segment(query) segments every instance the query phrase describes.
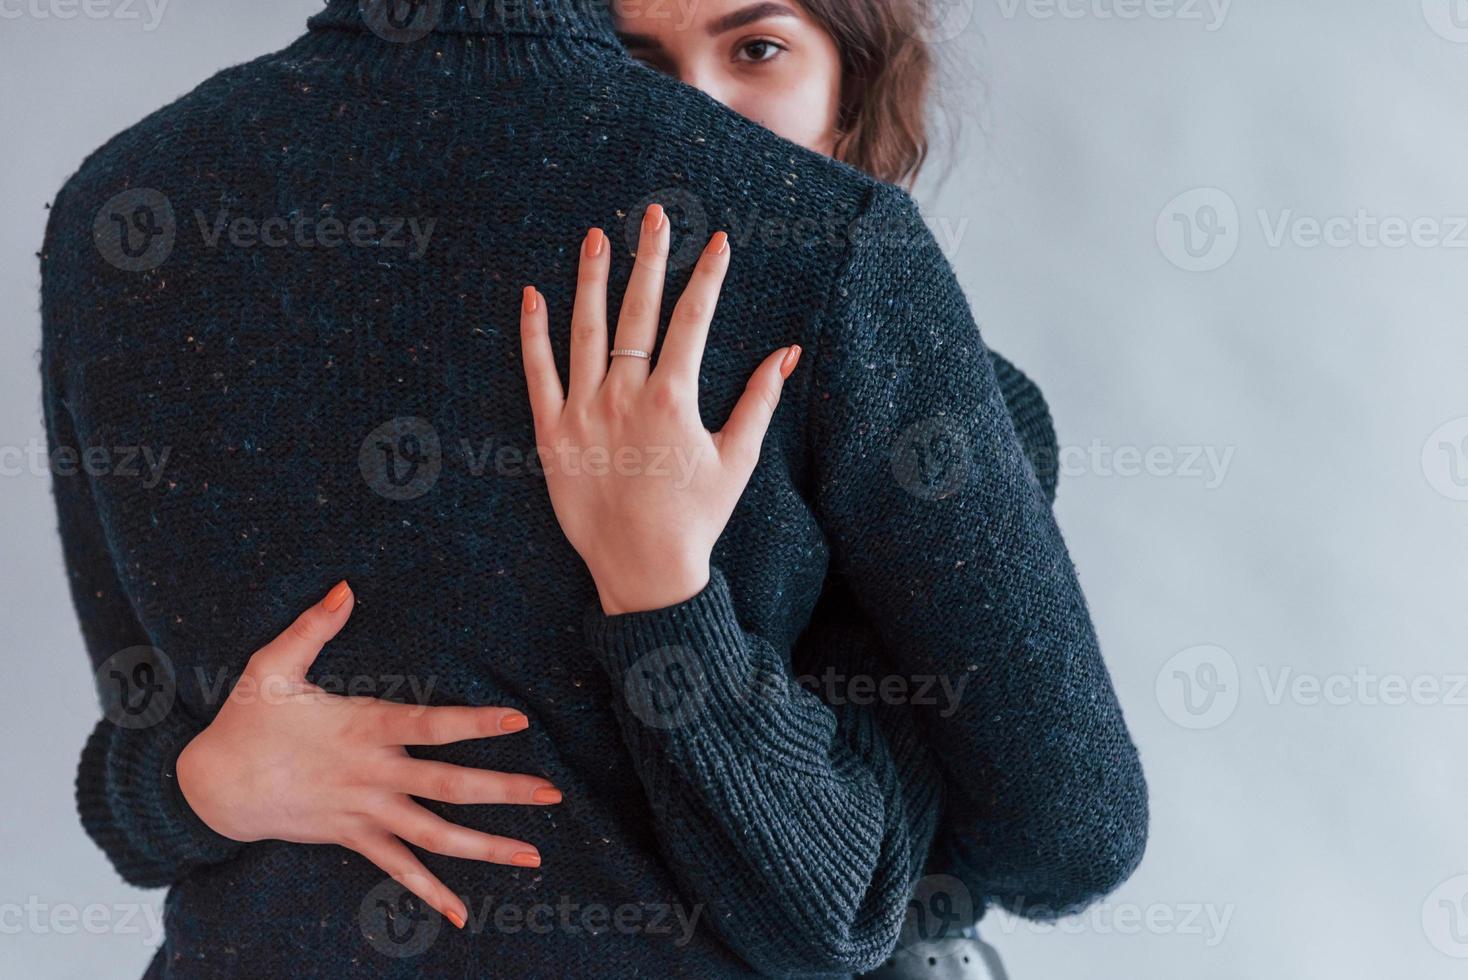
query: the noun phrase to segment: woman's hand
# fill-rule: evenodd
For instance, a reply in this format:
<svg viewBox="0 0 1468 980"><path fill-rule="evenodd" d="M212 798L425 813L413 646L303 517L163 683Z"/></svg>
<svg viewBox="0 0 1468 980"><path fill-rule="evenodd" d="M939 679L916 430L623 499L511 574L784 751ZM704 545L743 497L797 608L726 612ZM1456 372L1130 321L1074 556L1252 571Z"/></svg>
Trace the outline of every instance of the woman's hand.
<svg viewBox="0 0 1468 980"><path fill-rule="evenodd" d="M192 810L217 833L240 842L273 839L312 844L338 844L358 852L461 928L467 919L463 902L428 870L403 842L449 856L524 867L539 866L539 851L529 844L463 828L440 818L412 800L411 796L458 804L554 804L562 795L544 779L467 768L409 757L405 745L437 745L522 731L529 722L519 711L492 707L425 707L330 694L304 679L309 666L350 617L355 598L344 581L253 657L215 720L185 748L177 763L178 784Z"/></svg>
<svg viewBox="0 0 1468 980"><path fill-rule="evenodd" d="M728 236L721 232L711 240L675 310L654 370L647 359L621 356L609 359L606 299L611 246L604 232L593 228L583 244L572 328L569 396L563 391L549 338L546 299L533 287L526 287L522 312L522 347L538 443L553 506L561 527L592 573L605 612L610 615L669 607L695 596L708 584L710 556L753 472L783 385L799 359L799 346L777 349L757 369L721 433L705 430L698 409L698 377L707 335L730 261ZM651 352L657 337L670 237L669 223L660 206L652 205L644 219L638 256L621 310L614 349Z"/></svg>

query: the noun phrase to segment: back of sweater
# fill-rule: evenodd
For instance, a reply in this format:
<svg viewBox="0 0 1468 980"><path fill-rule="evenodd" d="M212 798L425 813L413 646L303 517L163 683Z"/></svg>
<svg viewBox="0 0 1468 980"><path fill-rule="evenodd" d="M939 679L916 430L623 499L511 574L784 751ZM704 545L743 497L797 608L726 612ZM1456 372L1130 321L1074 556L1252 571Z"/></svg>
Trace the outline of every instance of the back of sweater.
<svg viewBox="0 0 1468 980"><path fill-rule="evenodd" d="M624 695L588 651L579 626L596 593L557 525L537 471L517 335L518 291L534 281L557 310L556 347L564 358L579 241L591 224L607 228L617 254L614 282L625 282L631 236L647 203L660 200L675 219L675 263L720 227L730 230L737 256L709 348L701 395L709 424L720 425L756 363L777 345L814 342L815 322L850 246L844 232L873 191L859 174L781 141L701 95L627 60L603 25L571 2L441 7L428 34L364 19L355 2L333 2L292 47L215 77L97 151L57 197L43 257L48 414L57 446L140 448L161 464L135 480L115 474L57 482L73 585L95 665L107 674L139 644L157 648L176 685L176 705L162 724L134 733L103 723L83 765L110 769L104 790L82 773L83 818L131 880L171 884L167 944L157 964L171 976L370 975L723 976L749 971L677 884L660 853L647 793L630 764L611 705ZM533 719L527 735L414 753L481 768L543 774L566 792L555 812L510 808L439 808L465 826L535 842L545 861L537 871L426 857L479 916L572 903L569 928L479 924L479 940L444 933L412 959L385 957L356 922L383 876L348 851L269 843L234 849L197 823L164 784L156 801L136 799L215 710L249 654L334 581L346 577L361 600L352 622L316 665L312 679L376 697L517 707ZM811 396L797 378L767 451L774 460L754 494L729 569L745 626L787 648L809 617L827 556L798 490L808 478L798 408ZM633 926L585 926L584 909L624 910Z"/></svg>

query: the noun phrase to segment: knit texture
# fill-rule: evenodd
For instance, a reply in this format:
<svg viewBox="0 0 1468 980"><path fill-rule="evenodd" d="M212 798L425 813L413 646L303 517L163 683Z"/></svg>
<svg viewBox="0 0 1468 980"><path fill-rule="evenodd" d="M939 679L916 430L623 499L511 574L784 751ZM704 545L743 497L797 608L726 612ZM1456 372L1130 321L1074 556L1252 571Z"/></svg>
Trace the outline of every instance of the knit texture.
<svg viewBox="0 0 1468 980"><path fill-rule="evenodd" d="M144 448L163 463L156 475L93 465L54 481L72 588L98 681L119 652L147 645L173 681L167 714L149 728L102 721L83 754L77 796L87 830L131 882L170 886L167 938L149 975L170 977L846 975L875 965L892 948L910 883L924 872L945 782L975 843L963 856L977 898L1083 901L1118 883L1141 856L1146 791L1064 550L960 291L907 196L779 139L696 92L626 60L605 24L569 0L420 5L440 15L426 24L370 21L354 2L338 0L288 49L218 75L98 150L58 195L42 253L45 405L53 450L91 449L115 465ZM675 296L708 232L729 227L736 255L701 373L701 411L719 426L768 351L795 341L812 353L790 382L754 478L717 550L711 587L684 607L602 622L588 574L558 528L537 469L517 335L519 288L534 281L548 297L563 373L578 241L592 223L610 230L620 284L643 206L667 203L675 225ZM456 931L403 903L372 865L341 848L228 842L197 822L172 780L178 749L212 717L250 654L343 576L359 596L353 619L311 671L317 684L397 700L518 707L533 723L523 735L414 751L415 756L546 777L566 792L563 805L541 808L427 806L463 825L536 843L544 866L530 871L422 855L470 907L470 929ZM825 703L790 686L791 656L829 582L840 582L876 633L833 634L823 658L853 671L976 673L957 713ZM974 462L955 489L911 450L954 451Z"/></svg>
<svg viewBox="0 0 1468 980"><path fill-rule="evenodd" d="M1039 387L1018 367L997 352L990 350L989 354L1001 395L1027 461L1033 470L1048 501L1054 503L1059 478L1058 441L1049 408Z"/></svg>
<svg viewBox="0 0 1468 980"><path fill-rule="evenodd" d="M961 698L912 706L942 763L948 788L944 853L981 904L997 903L1022 914L1046 919L1068 913L1115 888L1140 863L1147 829L1146 787L1135 748L1129 738L1076 576L1043 490L1020 445L966 299L911 200L888 192L886 208L870 208L857 223L856 246L831 309L814 364L812 438L818 468L814 506L847 594L877 628L885 656L912 677L969 680Z"/></svg>

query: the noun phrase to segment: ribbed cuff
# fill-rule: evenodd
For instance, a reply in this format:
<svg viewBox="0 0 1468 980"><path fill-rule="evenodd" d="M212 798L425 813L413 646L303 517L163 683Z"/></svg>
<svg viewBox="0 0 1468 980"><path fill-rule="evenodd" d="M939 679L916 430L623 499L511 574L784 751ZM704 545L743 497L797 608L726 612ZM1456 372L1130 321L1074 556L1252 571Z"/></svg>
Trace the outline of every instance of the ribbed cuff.
<svg viewBox="0 0 1468 980"><path fill-rule="evenodd" d="M784 661L763 638L742 631L726 579L716 566L704 591L680 604L657 610L607 617L596 603L588 607L584 627L592 651L607 672L625 707L640 721L644 736L656 737L659 742L715 743L758 751L788 767L826 774L831 766L825 750L835 733L835 719L811 694L797 687Z"/></svg>
<svg viewBox="0 0 1468 980"><path fill-rule="evenodd" d="M701 592L682 603L656 610L607 616L595 602L586 609L586 633L601 661L611 674L620 676L653 650L684 648L699 652L706 666L741 667L744 639L726 580L719 568L711 567L709 582Z"/></svg>
<svg viewBox="0 0 1468 980"><path fill-rule="evenodd" d="M84 828L109 857L125 879L145 886L172 884L190 867L221 862L233 856L244 844L225 837L208 827L188 804L178 786L175 768L180 753L203 727L177 708L158 724L142 729L122 728L105 719L98 723L83 750L76 783L78 809Z"/></svg>

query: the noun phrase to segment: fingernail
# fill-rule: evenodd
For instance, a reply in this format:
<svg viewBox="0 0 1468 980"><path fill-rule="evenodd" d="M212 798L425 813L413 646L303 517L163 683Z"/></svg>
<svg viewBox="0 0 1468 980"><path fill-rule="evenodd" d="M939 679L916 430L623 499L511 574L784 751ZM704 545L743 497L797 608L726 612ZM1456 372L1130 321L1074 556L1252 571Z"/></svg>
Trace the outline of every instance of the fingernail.
<svg viewBox="0 0 1468 980"><path fill-rule="evenodd" d="M648 209L646 213L644 226L647 231L652 232L660 231L663 226L665 218L665 212L661 205L657 204L652 204Z"/></svg>
<svg viewBox="0 0 1468 980"><path fill-rule="evenodd" d="M563 798L562 792L555 788L540 788L533 791L532 798L535 803L542 804L556 804L561 802Z"/></svg>
<svg viewBox="0 0 1468 980"><path fill-rule="evenodd" d="M335 612L343 605L352 592L349 585L344 579L331 589L322 602L323 608L328 612Z"/></svg>
<svg viewBox="0 0 1468 980"><path fill-rule="evenodd" d="M444 913L445 917L458 928L462 930L465 925L465 921L456 911L450 910Z"/></svg>
<svg viewBox="0 0 1468 980"><path fill-rule="evenodd" d="M500 722L500 730L506 732L516 732L524 730L528 728L530 724L528 718L523 714L517 712L503 716Z"/></svg>
<svg viewBox="0 0 1468 980"><path fill-rule="evenodd" d="M538 307L538 293L534 286L526 286L524 290L523 299L523 308L525 313L533 313L537 311Z"/></svg>
<svg viewBox="0 0 1468 980"><path fill-rule="evenodd" d="M511 862L515 866L529 868L538 868L541 864L541 859L538 854L531 852L521 852L514 855Z"/></svg>
<svg viewBox="0 0 1468 980"><path fill-rule="evenodd" d="M729 245L729 241L727 233L720 231L714 235L708 246L708 254L713 255L717 255L724 254L728 249Z"/></svg>
<svg viewBox="0 0 1468 980"><path fill-rule="evenodd" d="M802 352L800 345L792 345L783 359L780 368L782 379L788 379L795 369L800 359Z"/></svg>
<svg viewBox="0 0 1468 980"><path fill-rule="evenodd" d="M599 257L603 252L605 245L605 234L600 228L592 228L588 234L585 245L586 253L589 257Z"/></svg>

